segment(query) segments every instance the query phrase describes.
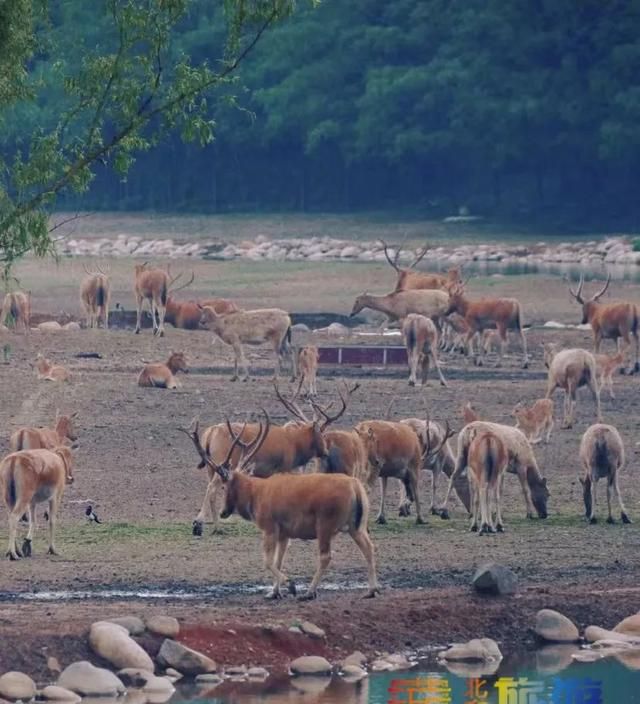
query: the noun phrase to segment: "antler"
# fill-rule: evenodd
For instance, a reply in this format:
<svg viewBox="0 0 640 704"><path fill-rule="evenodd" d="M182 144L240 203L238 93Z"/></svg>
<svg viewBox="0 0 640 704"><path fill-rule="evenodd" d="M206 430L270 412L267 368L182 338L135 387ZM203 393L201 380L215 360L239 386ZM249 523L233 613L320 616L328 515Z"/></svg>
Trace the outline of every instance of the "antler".
<svg viewBox="0 0 640 704"><path fill-rule="evenodd" d="M229 477L229 465L233 451L237 445L241 442L240 438L246 426L246 421L239 435L235 436L231 430L233 440L230 448L224 461L220 464L215 463L210 457L200 442L199 431L199 420L196 416L188 429L180 428L177 429L188 435L192 440L201 459L201 468L207 465L220 475L223 481L227 481Z"/></svg>
<svg viewBox="0 0 640 704"><path fill-rule="evenodd" d="M608 272L607 280L604 286L599 292L592 296L591 301L595 301L603 295L607 290L609 286L611 279L611 274L612 273Z"/></svg>
<svg viewBox="0 0 640 704"><path fill-rule="evenodd" d="M104 270L98 265L96 265L97 267L98 272L104 276L109 276L111 270L111 266L109 264L105 266L106 271L102 271Z"/></svg>
<svg viewBox="0 0 640 704"><path fill-rule="evenodd" d="M430 422L429 416L427 415L425 450L423 452L423 462L426 462L439 453L447 442L455 433L451 428L447 419L443 440L438 445L434 450L431 445Z"/></svg>
<svg viewBox="0 0 640 704"><path fill-rule="evenodd" d="M584 276L585 275L581 274L579 284L577 290L575 293L569 284L569 291L572 296L578 301L578 303L582 304L585 302L581 296L582 289L584 284Z"/></svg>
<svg viewBox="0 0 640 704"><path fill-rule="evenodd" d="M414 269L417 265L424 257L429 249L429 245L426 243L416 256L413 261L409 266L408 269Z"/></svg>
<svg viewBox="0 0 640 704"><path fill-rule="evenodd" d="M276 382L274 380L274 389L278 399L290 414L297 418L304 423L311 423L309 419L300 408L295 401L296 396L290 401L284 398L280 392Z"/></svg>
<svg viewBox="0 0 640 704"><path fill-rule="evenodd" d="M260 421L258 432L252 441L245 443L236 438L240 442L238 443L242 448L241 455L236 467L238 471L246 471L250 463L265 441L270 429L270 419L268 414L263 407L262 412L265 418L265 422L264 426ZM232 432L229 424L230 431Z"/></svg>
<svg viewBox="0 0 640 704"><path fill-rule="evenodd" d="M337 413L333 415L329 415L328 411L332 404L328 406L322 407L314 401L311 402L312 408L323 416L325 420L320 427L320 430L323 431L331 424L338 420L345 412L351 395L361 386L357 382L350 390L346 384L345 385L346 399L344 394L339 389L338 393L340 397L341 407Z"/></svg>
<svg viewBox="0 0 640 704"><path fill-rule="evenodd" d="M178 287L170 290L173 294L189 286L193 283L195 276L194 270L191 273L191 278L185 283ZM183 272L179 273L168 286L171 287L171 283L175 283L183 274Z"/></svg>
<svg viewBox="0 0 640 704"><path fill-rule="evenodd" d="M398 265L398 261L401 250L401 246L396 250L395 255L393 261L390 257L388 251L388 246L385 241L381 239L380 241L383 246L385 256L388 262L397 272L402 271Z"/></svg>
<svg viewBox="0 0 640 704"><path fill-rule="evenodd" d="M86 264L83 263L83 268L85 272L88 276L94 276L96 272L88 269Z"/></svg>

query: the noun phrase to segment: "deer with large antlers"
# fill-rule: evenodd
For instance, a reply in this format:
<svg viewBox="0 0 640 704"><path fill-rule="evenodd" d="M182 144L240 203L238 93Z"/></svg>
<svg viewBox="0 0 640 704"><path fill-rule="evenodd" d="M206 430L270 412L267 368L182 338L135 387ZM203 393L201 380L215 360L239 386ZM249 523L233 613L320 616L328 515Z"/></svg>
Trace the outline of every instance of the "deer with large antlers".
<svg viewBox="0 0 640 704"><path fill-rule="evenodd" d="M100 319L102 319L104 329L108 329L109 325L110 283L108 273L108 269L105 273L98 265L95 270L91 270L84 266L86 277L81 281L80 292L80 296L81 302L85 310L87 318L87 327L92 329L98 327Z"/></svg>
<svg viewBox="0 0 640 704"><path fill-rule="evenodd" d="M285 476L279 473L267 478L253 476L253 463L270 433L269 415L263 411L265 420L249 443L242 440L242 432L234 432L231 446L221 463L214 462L203 447L198 434L197 422L186 432L191 438L202 460L220 479L226 486L226 496L221 518L227 518L236 513L246 520L254 521L262 533L265 565L275 578L269 598L276 599L282 596L282 589L286 584L290 594L297 594L295 583L283 571L284 558L291 539L317 540L319 551L317 568L307 591L298 597L301 601L317 597L317 587L331 560L331 541L341 531L347 530L367 561L369 589L366 596L372 597L381 590L377 580L373 545L367 531L369 504L365 489L357 479L341 475L310 474ZM239 461L232 466L232 456L236 448L240 448Z"/></svg>
<svg viewBox="0 0 640 704"><path fill-rule="evenodd" d="M4 298L2 307L0 310L0 328L6 324L8 316L12 317L14 329L17 333L20 325L24 333L28 334L30 330L31 300L31 291L25 293L21 292L7 293Z"/></svg>
<svg viewBox="0 0 640 704"><path fill-rule="evenodd" d="M169 265L166 271L156 268L147 268L148 261L142 264L134 266L134 290L136 301L136 324L135 333L139 334L141 327L142 308L145 300L149 302L152 319L153 331L154 335L164 336L164 325L168 295L172 286L184 275L183 271L172 278ZM192 271L191 279L177 288L173 289L174 293L193 283L194 275Z"/></svg>
<svg viewBox="0 0 640 704"><path fill-rule="evenodd" d="M640 371L639 313L637 304L629 302L600 303L599 300L608 289L611 279L610 272L603 287L590 298L585 300L582 295L585 277L581 275L578 287L575 292L569 285L569 292L582 307L582 324L589 324L592 328L594 340L594 350L596 354L600 352L601 343L603 339L614 339L619 353L621 349L621 341L625 342L625 355L631 346L630 335L635 339L635 363L630 373Z"/></svg>
<svg viewBox="0 0 640 704"><path fill-rule="evenodd" d="M257 476L266 477L277 472L291 472L304 466L314 458L321 458L327 455L327 448L323 433L328 426L342 416L347 407L347 398L341 394L341 409L331 416L326 409L321 409L325 416L322 421L306 416L294 399L288 399L283 396L278 387L274 385L278 399L286 409L296 420L280 426L270 424L268 433L253 459L254 472ZM202 434L202 443L206 453L216 463L220 464L232 445L234 435L240 433L242 442L248 442L256 438L260 426L255 423L241 424L228 422L207 427ZM221 487L220 476L209 468L208 484L202 506L193 523L193 535L202 535L204 523L210 510L214 525L214 531L217 527L217 494ZM234 468L240 458L241 453L237 445L228 458ZM207 463L201 463L198 468L204 468Z"/></svg>
<svg viewBox="0 0 640 704"><path fill-rule="evenodd" d="M461 270L460 266L451 268L446 275L431 273L427 273L415 271L416 266L424 257L428 250L428 244L418 251L410 265L404 269L397 264L402 250L402 246L397 247L392 258L389 253L389 248L385 241L381 240L385 256L389 265L397 272L396 292L409 290L440 289L461 280Z"/></svg>

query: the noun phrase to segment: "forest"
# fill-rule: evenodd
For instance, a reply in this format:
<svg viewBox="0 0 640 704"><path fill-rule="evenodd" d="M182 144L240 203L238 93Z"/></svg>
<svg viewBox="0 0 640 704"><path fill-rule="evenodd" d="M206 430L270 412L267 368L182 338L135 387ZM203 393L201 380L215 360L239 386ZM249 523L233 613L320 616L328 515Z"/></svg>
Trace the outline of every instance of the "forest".
<svg viewBox="0 0 640 704"><path fill-rule="evenodd" d="M335 211L413 209L435 215L454 214L462 207L480 215L584 224L633 221L640 213L637 185L640 178L640 2L627 0L324 0L318 4L298 2L294 12L263 35L225 91L225 99L211 104L212 142L203 145L184 141L177 129L138 156L125 177L108 168L98 168L90 188L81 194L64 193L58 206L88 209L221 212L236 211ZM16 108L2 130L3 152L11 152L35 131L55 122L65 98L51 78L60 68L53 52L36 57L42 85L38 100ZM59 42L69 63L81 61L84 46L111 40L101 29L104 3L63 0L50 18L51 43ZM223 2L193 0L186 16L172 36L172 51L197 63L219 57L224 37L220 31Z"/></svg>

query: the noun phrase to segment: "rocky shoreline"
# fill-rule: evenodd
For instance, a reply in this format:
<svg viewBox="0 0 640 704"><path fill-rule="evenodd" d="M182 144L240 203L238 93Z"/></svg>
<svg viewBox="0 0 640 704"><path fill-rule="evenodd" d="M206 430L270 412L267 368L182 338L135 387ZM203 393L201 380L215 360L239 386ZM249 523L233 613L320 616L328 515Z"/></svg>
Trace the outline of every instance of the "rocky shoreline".
<svg viewBox="0 0 640 704"><path fill-rule="evenodd" d="M206 260L289 261L332 262L342 261L385 262L385 254L380 241L349 241L327 237L272 239L259 234L255 239L232 243L216 239L193 242L175 239L149 239L121 234L114 238L81 239L63 238L57 242L58 253L64 256L173 258L201 258ZM422 260L428 268L443 268L454 265L475 262L496 262L502 265L516 264L534 266L548 264L570 264L589 266L601 264L640 265L640 251L634 251L634 245L640 249L640 240L618 235L598 240L553 243L539 242L531 245L515 244L475 244L432 246ZM404 249L399 258L400 264L412 262L416 250Z"/></svg>

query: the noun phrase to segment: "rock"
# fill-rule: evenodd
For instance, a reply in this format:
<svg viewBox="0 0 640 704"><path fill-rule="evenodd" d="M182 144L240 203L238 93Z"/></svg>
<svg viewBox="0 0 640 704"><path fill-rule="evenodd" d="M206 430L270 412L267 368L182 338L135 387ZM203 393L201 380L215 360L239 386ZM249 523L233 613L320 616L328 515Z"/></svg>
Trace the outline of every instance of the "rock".
<svg viewBox="0 0 640 704"><path fill-rule="evenodd" d="M250 679L265 679L269 677L269 671L262 667L252 667L248 669L247 674Z"/></svg>
<svg viewBox="0 0 640 704"><path fill-rule="evenodd" d="M550 609L541 609L536 615L536 620L534 630L539 637L547 641L563 643L570 643L579 640L579 633L578 629L572 621L565 616L558 612Z"/></svg>
<svg viewBox="0 0 640 704"><path fill-rule="evenodd" d="M572 655L572 660L579 662L585 662L590 663L602 659L603 655L595 651L589 650L582 650Z"/></svg>
<svg viewBox="0 0 640 704"><path fill-rule="evenodd" d="M224 669L224 675L231 677L242 677L247 675L247 669L245 665L239 666L229 666Z"/></svg>
<svg viewBox="0 0 640 704"><path fill-rule="evenodd" d="M557 643L538 648L535 653L536 661L536 669L539 673L547 676L557 674L567 668L573 661L573 656L580 651L579 645L570 643Z"/></svg>
<svg viewBox="0 0 640 704"><path fill-rule="evenodd" d="M183 676L180 672L173 668L170 667L165 669L165 674L170 677L174 679L174 681L176 681L183 678Z"/></svg>
<svg viewBox="0 0 640 704"><path fill-rule="evenodd" d="M83 696L110 696L114 697L125 691L125 687L117 676L108 670L96 667L87 661L78 661L68 666L61 674L56 684Z"/></svg>
<svg viewBox="0 0 640 704"><path fill-rule="evenodd" d="M311 622L305 621L301 623L300 622L299 627L303 633L313 638L321 639L325 637L325 631Z"/></svg>
<svg viewBox="0 0 640 704"><path fill-rule="evenodd" d="M362 679L368 675L367 671L360 667L356 665L347 665L341 668L341 676L349 681L358 681Z"/></svg>
<svg viewBox="0 0 640 704"><path fill-rule="evenodd" d="M350 333L350 329L343 324L334 322L329 325L326 330L328 335L332 337L339 337L348 336Z"/></svg>
<svg viewBox="0 0 640 704"><path fill-rule="evenodd" d="M329 676L308 675L306 676L293 678L290 682L292 688L304 694L314 695L316 697L324 691L330 684L332 680ZM302 698L302 701L309 701L309 698ZM317 699L311 699L311 701L317 701Z"/></svg>
<svg viewBox="0 0 640 704"><path fill-rule="evenodd" d="M640 613L627 617L617 624L613 630L614 632L621 633L632 636L636 636L640 637Z"/></svg>
<svg viewBox="0 0 640 704"><path fill-rule="evenodd" d="M165 639L158 654L158 661L164 666L170 666L175 668L186 675L196 675L214 672L217 668L216 663L209 657L170 639Z"/></svg>
<svg viewBox="0 0 640 704"><path fill-rule="evenodd" d="M404 669L410 667L411 663L405 655L400 653L396 653L394 654L386 655L383 659L394 667L394 669Z"/></svg>
<svg viewBox="0 0 640 704"><path fill-rule="evenodd" d="M139 617L133 616L124 616L111 619L107 619L106 622L118 625L126 629L130 635L139 635L145 632L145 624Z"/></svg>
<svg viewBox="0 0 640 704"><path fill-rule="evenodd" d="M376 659L371 663L370 668L373 672L377 672L390 671L394 669L394 666L386 660L382 659Z"/></svg>
<svg viewBox="0 0 640 704"><path fill-rule="evenodd" d="M302 656L291 662L289 668L292 675L330 675L332 671L332 666L324 657L318 656Z"/></svg>
<svg viewBox="0 0 640 704"><path fill-rule="evenodd" d="M551 321L546 321L543 325L544 328L561 329L563 329L567 327L567 325L556 321L550 320Z"/></svg>
<svg viewBox="0 0 640 704"><path fill-rule="evenodd" d="M27 675L20 672L11 671L0 676L0 696L8 700L20 700L27 701L32 699L36 693L36 686L33 680Z"/></svg>
<svg viewBox="0 0 640 704"><path fill-rule="evenodd" d="M342 250L341 254L341 258L352 258L357 257L360 253L360 248L353 246L347 246Z"/></svg>
<svg viewBox="0 0 640 704"><path fill-rule="evenodd" d="M179 622L173 617L161 615L155 615L146 620L147 629L152 633L163 636L172 638L178 635L180 630Z"/></svg>
<svg viewBox="0 0 640 704"><path fill-rule="evenodd" d="M223 681L222 677L214 673L213 674L209 673L210 674L201 674L196 676L195 681L200 683L217 684Z"/></svg>
<svg viewBox="0 0 640 704"><path fill-rule="evenodd" d="M94 623L90 628L89 641L92 650L117 668L139 668L153 672L154 666L152 659L144 649L131 638L126 628L113 623L103 621Z"/></svg>
<svg viewBox="0 0 640 704"><path fill-rule="evenodd" d="M640 645L640 636L628 635L624 633L614 631L610 631L596 626L590 626L585 629L584 636L586 640L592 643L598 641L609 641L630 643Z"/></svg>
<svg viewBox="0 0 640 704"><path fill-rule="evenodd" d="M501 565L494 563L488 563L478 568L473 578L472 582L476 591L483 594L506 595L514 594L517 589L517 577L513 571Z"/></svg>
<svg viewBox="0 0 640 704"><path fill-rule="evenodd" d="M353 665L360 667L362 667L367 663L367 658L362 652L358 651L354 651L342 661L342 667Z"/></svg>
<svg viewBox="0 0 640 704"><path fill-rule="evenodd" d="M40 692L39 697L46 700L66 702L72 704L76 704L81 701L81 697L73 691L54 685L47 686Z"/></svg>
<svg viewBox="0 0 640 704"><path fill-rule="evenodd" d="M501 660L502 656L501 652L496 642L491 639L485 638L473 639L467 643L461 644L454 644L446 651L439 655L446 660L473 661L488 661Z"/></svg>
<svg viewBox="0 0 640 704"><path fill-rule="evenodd" d="M47 668L52 672L58 674L62 672L62 668L58 659L52 655L47 658Z"/></svg>
<svg viewBox="0 0 640 704"><path fill-rule="evenodd" d="M291 326L291 328L292 332L305 333L311 332L310 331L310 327L303 323L297 323Z"/></svg>
<svg viewBox="0 0 640 704"><path fill-rule="evenodd" d="M46 321L37 325L37 329L41 332L49 333L54 332L58 332L62 330L62 326L56 321Z"/></svg>

